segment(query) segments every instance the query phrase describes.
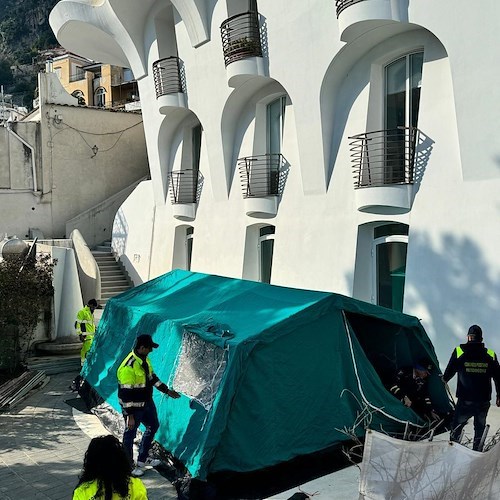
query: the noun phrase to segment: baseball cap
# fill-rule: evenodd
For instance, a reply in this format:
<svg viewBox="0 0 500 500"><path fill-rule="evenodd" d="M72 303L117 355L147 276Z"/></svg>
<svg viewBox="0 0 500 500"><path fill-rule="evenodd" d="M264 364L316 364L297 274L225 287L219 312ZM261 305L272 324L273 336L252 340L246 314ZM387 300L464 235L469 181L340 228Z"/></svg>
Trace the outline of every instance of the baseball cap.
<svg viewBox="0 0 500 500"><path fill-rule="evenodd" d="M147 334L140 334L136 339L135 346L136 348L142 346L150 348L155 348L159 347L159 344L155 343L152 338L151 335Z"/></svg>
<svg viewBox="0 0 500 500"><path fill-rule="evenodd" d="M427 372L429 375L432 370L433 367L431 362L429 360L425 359L421 359L415 364L415 368L421 371Z"/></svg>

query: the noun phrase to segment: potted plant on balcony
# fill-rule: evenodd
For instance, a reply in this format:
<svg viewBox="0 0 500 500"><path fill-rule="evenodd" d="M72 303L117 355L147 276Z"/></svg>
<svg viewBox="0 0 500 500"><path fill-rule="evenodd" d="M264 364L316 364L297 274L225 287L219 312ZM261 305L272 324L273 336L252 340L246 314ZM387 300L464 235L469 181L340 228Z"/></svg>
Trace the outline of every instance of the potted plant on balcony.
<svg viewBox="0 0 500 500"><path fill-rule="evenodd" d="M259 52L260 46L259 41L251 39L247 37L242 37L228 43L228 51L232 54L242 53L246 54L253 55Z"/></svg>

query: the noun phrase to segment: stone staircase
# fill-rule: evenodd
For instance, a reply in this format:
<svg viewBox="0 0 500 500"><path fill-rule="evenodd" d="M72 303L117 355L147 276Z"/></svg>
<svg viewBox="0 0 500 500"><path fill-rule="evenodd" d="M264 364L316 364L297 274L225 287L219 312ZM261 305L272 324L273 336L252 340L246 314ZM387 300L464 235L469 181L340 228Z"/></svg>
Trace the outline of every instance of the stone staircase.
<svg viewBox="0 0 500 500"><path fill-rule="evenodd" d="M95 247L92 252L100 271L101 279L101 296L100 305L104 308L107 300L129 289L133 286L122 266L115 258L111 248L111 242L107 241Z"/></svg>

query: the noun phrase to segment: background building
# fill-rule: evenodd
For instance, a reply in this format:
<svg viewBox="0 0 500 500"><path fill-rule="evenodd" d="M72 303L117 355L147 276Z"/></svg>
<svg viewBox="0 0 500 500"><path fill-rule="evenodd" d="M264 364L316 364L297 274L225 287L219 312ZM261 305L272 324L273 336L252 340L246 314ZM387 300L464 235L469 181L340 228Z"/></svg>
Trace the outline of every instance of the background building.
<svg viewBox="0 0 500 500"><path fill-rule="evenodd" d="M500 302L499 218L500 146L496 131L500 88L494 85L500 75L497 60L499 3L485 0L478 9L464 0L445 0L433 3L402 0L278 0L247 1L145 0L124 6L122 1L61 0L51 13L50 23L61 45L73 52L114 65L130 67L137 80L141 97L151 179L141 184L118 210L112 244L137 284L176 267L291 286L339 292L421 317L443 364L471 323L482 324L488 345L500 350L500 338L494 336Z"/></svg>
<svg viewBox="0 0 500 500"><path fill-rule="evenodd" d="M47 60L46 65L46 71L55 73L66 91L74 97L78 98L78 104L91 107L110 108L116 109L124 108L127 103L137 103L139 99L137 84L130 69L111 65L98 63L65 51L65 53Z"/></svg>
<svg viewBox="0 0 500 500"><path fill-rule="evenodd" d="M135 187L138 181L148 176L148 167L142 116L138 113L94 109L78 106L76 98L69 95L61 86L55 74L42 72L39 76L39 106L26 116L5 122L0 132L0 234L16 235L21 238L31 238L37 235L52 239L68 237L73 229L79 228L90 247L110 238L115 214L121 204Z"/></svg>

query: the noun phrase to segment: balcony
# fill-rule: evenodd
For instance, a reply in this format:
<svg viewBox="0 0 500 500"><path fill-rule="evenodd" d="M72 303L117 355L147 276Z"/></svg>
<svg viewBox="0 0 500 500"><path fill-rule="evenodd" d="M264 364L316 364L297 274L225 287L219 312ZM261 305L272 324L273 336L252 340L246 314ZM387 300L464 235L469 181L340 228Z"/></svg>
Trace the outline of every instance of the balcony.
<svg viewBox="0 0 500 500"><path fill-rule="evenodd" d="M359 211L386 215L406 213L410 210L413 197L413 186L415 179L415 156L417 139L419 132L417 128L411 127L397 127L399 128L364 133L350 137L350 147L354 178L354 187L356 191L356 200Z"/></svg>
<svg viewBox="0 0 500 500"><path fill-rule="evenodd" d="M341 41L349 42L369 31L386 24L391 21L396 22L408 22L408 0L335 0L336 11L341 35Z"/></svg>
<svg viewBox="0 0 500 500"><path fill-rule="evenodd" d="M220 28L221 32L224 60L227 72L228 80L228 84L233 87L239 85L248 79L253 76L265 76L263 58L263 54L260 34L259 17L258 12L248 12L235 15L223 22Z"/></svg>
<svg viewBox="0 0 500 500"><path fill-rule="evenodd" d="M167 114L170 108L186 107L183 79L181 75L181 69L179 57L172 56L154 62L152 66L156 96L160 113Z"/></svg>
<svg viewBox="0 0 500 500"><path fill-rule="evenodd" d="M201 189L200 181L201 175L197 169L188 169L170 172L168 180L169 184L169 189L170 199L172 204L174 217L180 220L187 221L194 221L196 214L196 209Z"/></svg>
<svg viewBox="0 0 500 500"><path fill-rule="evenodd" d="M265 154L250 157L246 157L238 159L238 165L243 196L245 203L246 215L254 217L269 218L276 216L277 212L279 196L281 196L285 182L286 162L282 154Z"/></svg>
<svg viewBox="0 0 500 500"><path fill-rule="evenodd" d="M80 70L75 73L70 75L69 77L69 81L70 83L78 81L85 80L86 78L86 73L84 70Z"/></svg>

